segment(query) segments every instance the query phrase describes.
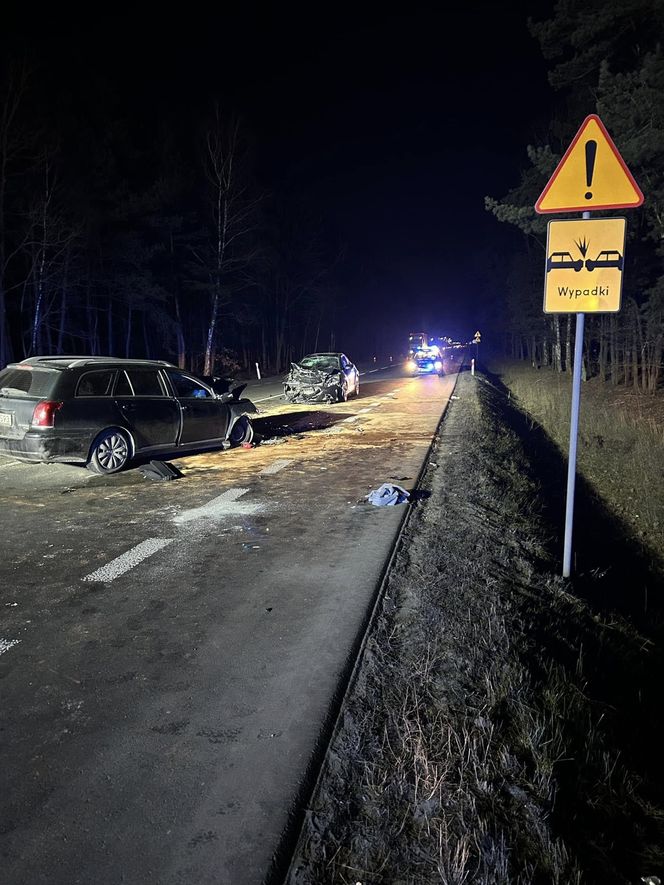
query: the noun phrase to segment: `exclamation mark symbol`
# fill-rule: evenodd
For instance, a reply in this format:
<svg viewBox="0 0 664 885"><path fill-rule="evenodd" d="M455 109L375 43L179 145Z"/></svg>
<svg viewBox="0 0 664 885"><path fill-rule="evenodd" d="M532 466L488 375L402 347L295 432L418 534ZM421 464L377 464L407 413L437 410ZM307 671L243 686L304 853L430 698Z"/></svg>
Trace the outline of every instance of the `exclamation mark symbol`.
<svg viewBox="0 0 664 885"><path fill-rule="evenodd" d="M587 188L591 188L593 178L597 149L597 142L594 140L588 140L585 145L586 173L586 184ZM592 199L593 194L589 189L585 194L585 199L588 200Z"/></svg>

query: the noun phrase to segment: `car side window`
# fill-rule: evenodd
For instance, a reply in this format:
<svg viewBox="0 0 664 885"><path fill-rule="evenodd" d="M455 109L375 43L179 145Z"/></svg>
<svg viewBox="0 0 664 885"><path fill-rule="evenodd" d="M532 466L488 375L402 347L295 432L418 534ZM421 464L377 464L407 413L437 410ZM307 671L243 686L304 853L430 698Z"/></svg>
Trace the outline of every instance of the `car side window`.
<svg viewBox="0 0 664 885"><path fill-rule="evenodd" d="M88 372L82 375L78 382L75 394L76 397L100 397L109 396L111 392L115 372L110 369L105 371L98 371Z"/></svg>
<svg viewBox="0 0 664 885"><path fill-rule="evenodd" d="M342 355L341 357L341 361L342 367L343 368L345 369L349 367L349 362L345 356L346 355Z"/></svg>
<svg viewBox="0 0 664 885"><path fill-rule="evenodd" d="M120 371L117 378L114 392L114 396L123 397L133 396L133 390L125 371Z"/></svg>
<svg viewBox="0 0 664 885"><path fill-rule="evenodd" d="M131 383L135 396L163 397L165 394L160 380L158 371L146 370L127 370L127 374Z"/></svg>
<svg viewBox="0 0 664 885"><path fill-rule="evenodd" d="M179 372L169 372L169 377L174 388L177 398L213 398L212 392L199 380Z"/></svg>

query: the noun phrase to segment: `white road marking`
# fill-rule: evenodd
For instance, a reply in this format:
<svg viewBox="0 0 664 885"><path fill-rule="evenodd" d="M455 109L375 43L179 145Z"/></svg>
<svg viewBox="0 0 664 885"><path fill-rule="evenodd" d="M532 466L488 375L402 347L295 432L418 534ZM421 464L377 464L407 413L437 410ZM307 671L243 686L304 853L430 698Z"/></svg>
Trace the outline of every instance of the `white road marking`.
<svg viewBox="0 0 664 885"><path fill-rule="evenodd" d="M366 413L371 411L374 407L373 405L372 405L359 410L360 414Z"/></svg>
<svg viewBox="0 0 664 885"><path fill-rule="evenodd" d="M390 364L390 365L374 368L365 372L359 372L360 378L364 375L374 373L380 371L386 370L394 367L394 364Z"/></svg>
<svg viewBox="0 0 664 885"><path fill-rule="evenodd" d="M259 471L260 475L271 475L276 473L293 463L292 459L282 459L276 461Z"/></svg>
<svg viewBox="0 0 664 885"><path fill-rule="evenodd" d="M177 524L182 524L203 518L217 520L244 515L251 515L264 509L264 503L236 503L238 499L247 493L248 489L243 489L230 489L223 493L206 504L202 506L183 511L174 517L173 521Z"/></svg>
<svg viewBox="0 0 664 885"><path fill-rule="evenodd" d="M10 639L12 640L4 639L0 638L0 655L1 655L20 642L20 640Z"/></svg>
<svg viewBox="0 0 664 885"><path fill-rule="evenodd" d="M111 582L139 564L147 558L171 543L174 539L149 538L117 557L110 562L83 578L84 581L100 581Z"/></svg>

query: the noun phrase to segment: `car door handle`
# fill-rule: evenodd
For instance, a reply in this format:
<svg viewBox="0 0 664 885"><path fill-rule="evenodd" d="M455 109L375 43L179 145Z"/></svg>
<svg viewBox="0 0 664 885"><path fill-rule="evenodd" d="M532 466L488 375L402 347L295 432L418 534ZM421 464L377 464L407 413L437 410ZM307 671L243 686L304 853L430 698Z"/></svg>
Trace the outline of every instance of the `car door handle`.
<svg viewBox="0 0 664 885"><path fill-rule="evenodd" d="M121 404L121 409L127 411L132 411L136 409L136 405L135 404L131 404L125 403L126 404Z"/></svg>

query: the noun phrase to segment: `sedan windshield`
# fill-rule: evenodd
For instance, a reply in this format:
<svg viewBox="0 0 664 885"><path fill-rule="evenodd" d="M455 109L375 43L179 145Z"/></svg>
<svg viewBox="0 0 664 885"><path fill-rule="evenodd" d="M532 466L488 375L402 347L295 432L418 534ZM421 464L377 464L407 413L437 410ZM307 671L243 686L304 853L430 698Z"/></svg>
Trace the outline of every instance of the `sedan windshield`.
<svg viewBox="0 0 664 885"><path fill-rule="evenodd" d="M312 368L320 370L340 370L340 360L338 356L327 354L314 354L305 357L300 361L299 365L304 368Z"/></svg>

